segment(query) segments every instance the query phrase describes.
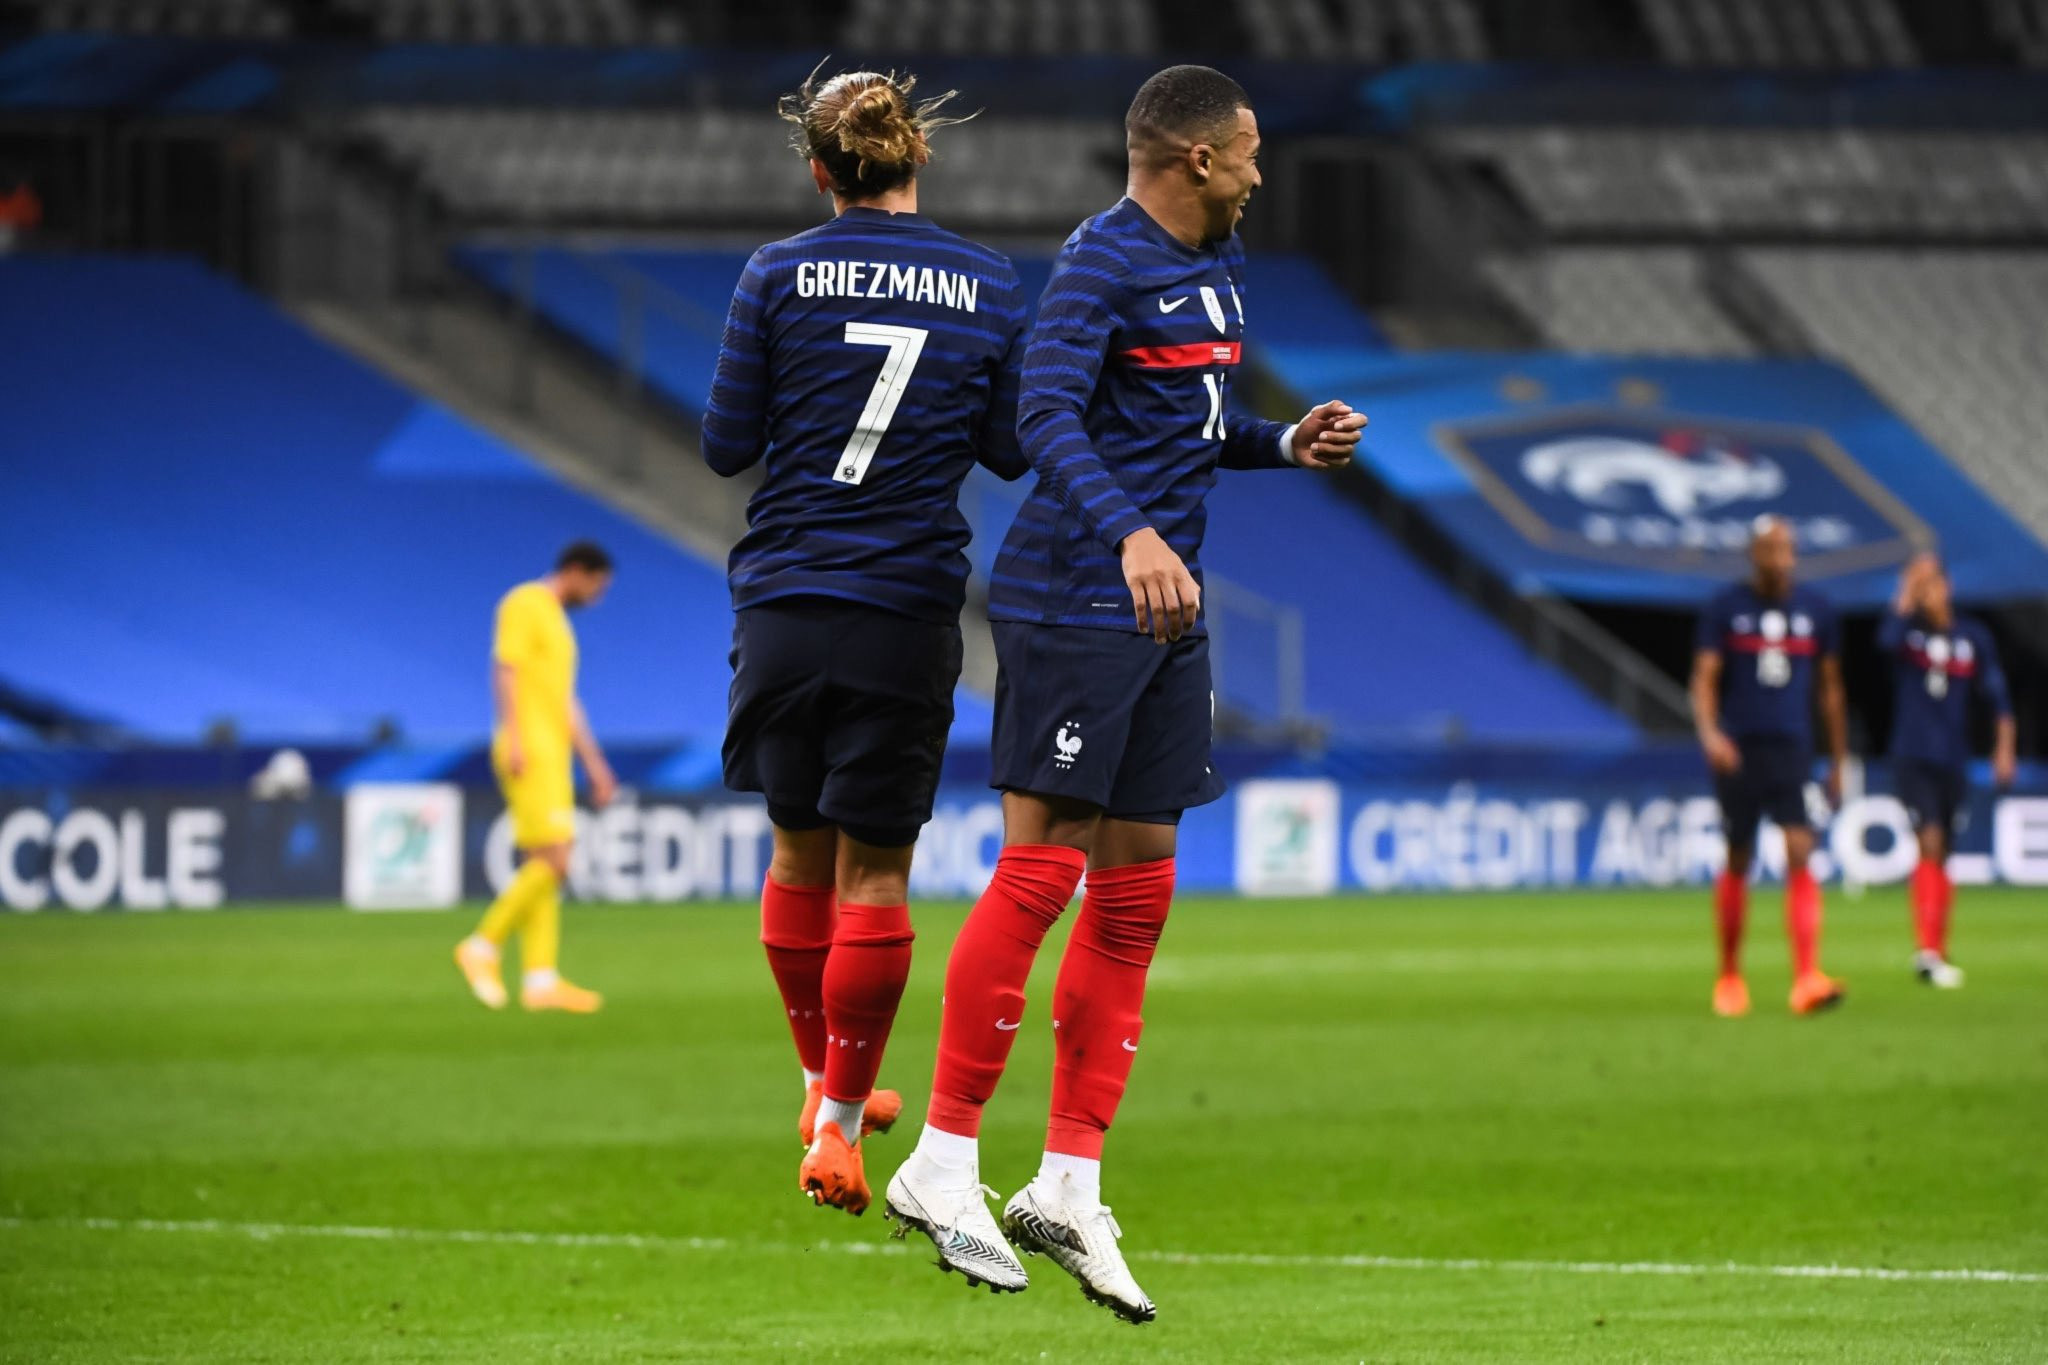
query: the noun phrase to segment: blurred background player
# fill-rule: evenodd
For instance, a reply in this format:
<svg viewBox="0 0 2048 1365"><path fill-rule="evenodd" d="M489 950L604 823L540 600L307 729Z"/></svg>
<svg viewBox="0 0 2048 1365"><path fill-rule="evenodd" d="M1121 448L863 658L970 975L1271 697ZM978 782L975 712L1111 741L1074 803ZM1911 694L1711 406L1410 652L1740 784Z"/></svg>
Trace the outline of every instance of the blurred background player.
<svg viewBox="0 0 2048 1365"><path fill-rule="evenodd" d="M1723 590L1708 603L1697 624L1691 690L1698 737L1714 778L1727 847L1725 866L1714 887L1721 966L1712 1001L1716 1013L1731 1018L1747 1013L1750 999L1739 965L1747 889L1760 821L1767 817L1781 828L1785 843L1786 911L1794 970L1789 1006L1803 1015L1840 1004L1844 990L1818 967L1823 900L1808 863L1816 841L1805 792L1812 761L1812 714L1817 699L1828 739L1827 798L1839 806L1846 747L1846 708L1840 667L1838 624L1832 607L1819 592L1794 582L1796 547L1790 526L1776 517L1757 522L1750 540L1751 579Z"/></svg>
<svg viewBox="0 0 2048 1365"><path fill-rule="evenodd" d="M491 748L493 767L511 815L521 865L473 932L456 947L455 958L477 999L495 1010L507 1002L500 965L502 947L515 931L520 933L523 1008L591 1014L601 1006L601 996L562 979L558 969L561 887L567 876L576 832L572 758L582 759L594 806L601 809L611 801L617 785L576 694L578 647L567 613L599 602L611 583L614 563L603 547L582 540L563 549L551 574L511 589L498 604L492 660L492 687L496 716Z"/></svg>
<svg viewBox="0 0 2048 1365"><path fill-rule="evenodd" d="M1963 972L1948 961L1948 933L1954 890L1946 867L1952 839L1965 817L1971 708L1980 699L1996 716L1992 764L1995 783L2002 788L2012 783L2016 766L2016 723L1994 639L1982 621L1955 613L1947 571L1937 557L1924 553L1907 566L1891 611L1879 628L1879 648L1892 660L1894 703L1890 750L1897 792L1917 834L1920 856L1910 887L1917 935L1916 974L1923 982L1947 990L1963 985Z"/></svg>
<svg viewBox="0 0 2048 1365"><path fill-rule="evenodd" d="M735 291L702 433L705 459L719 474L734 475L767 457L767 476L748 506L749 529L730 555L734 672L724 753L727 786L766 794L775 847L762 893L762 937L793 1031L805 1081L800 1186L817 1201L860 1214L869 1202L859 1138L894 1122L901 1098L873 1086L909 968L913 933L906 899L914 842L931 812L963 658L960 628L970 530L957 505L960 485L977 458L1006 479L1025 472L1014 429L1025 299L1009 259L940 228L918 213L916 177L949 94L913 105L911 80L858 71L807 84L781 106L820 194L831 195L833 221L755 252Z"/></svg>
<svg viewBox="0 0 2048 1365"><path fill-rule="evenodd" d="M1259 180L1257 122L1237 82L1208 67L1178 66L1157 73L1140 88L1125 120L1130 172L1126 198L1076 229L1056 262L1027 351L1018 435L1041 480L1018 514L993 572L990 611L999 661L991 784L1004 791L1005 843L992 881L969 917L949 959L940 1047L927 1125L917 1151L888 1186L888 1214L931 1235L945 1266L1000 1290L1026 1287L1004 1234L1074 1274L1089 1297L1136 1322L1156 1313L1117 1249L1118 1228L1100 1197L1100 1154L1139 1043L1145 978L1172 899L1177 823L1183 809L1215 800L1225 788L1209 767L1213 701L1197 559L1216 468L1336 467L1348 460L1365 420L1340 403L1322 404L1293 426L1226 415L1227 385L1243 344L1245 291L1237 222ZM1039 1175L1007 1203L999 1233L982 1198L977 1142L982 1108L994 1091L1024 1010L1023 989L1038 947L1087 869L1087 892L1054 988L1055 1070L1046 1152Z"/></svg>

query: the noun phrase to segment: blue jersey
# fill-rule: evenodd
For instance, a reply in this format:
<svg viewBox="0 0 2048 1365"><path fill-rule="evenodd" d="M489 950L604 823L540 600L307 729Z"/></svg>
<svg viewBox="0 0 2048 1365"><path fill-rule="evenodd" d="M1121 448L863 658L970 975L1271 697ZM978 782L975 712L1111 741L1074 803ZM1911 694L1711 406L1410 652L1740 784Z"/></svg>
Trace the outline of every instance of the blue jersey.
<svg viewBox="0 0 2048 1365"><path fill-rule="evenodd" d="M1810 748L1818 659L1839 655L1838 623L1830 603L1813 589L1795 585L1784 599L1765 598L1746 582L1725 589L1710 600L1698 621L1696 648L1718 653L1721 659L1720 704L1721 728L1734 740L1786 741Z"/></svg>
<svg viewBox="0 0 2048 1365"><path fill-rule="evenodd" d="M1890 756L1960 768L1968 759L1970 711L1973 699L1982 697L1999 718L2012 715L2010 697L1993 638L1984 624L1970 617L1953 616L1947 630L1938 630L1924 617L1888 613L1878 632L1879 649L1892 660L1895 687Z"/></svg>
<svg viewBox="0 0 2048 1365"><path fill-rule="evenodd" d="M1025 472L1013 430L1026 303L1010 260L914 215L851 207L830 222L755 252L735 290L703 427L703 456L715 471L731 476L766 457L766 476L748 506L749 529L729 556L729 583L735 610L794 595L858 601L921 620L957 622L965 591L969 526L957 506L958 489L976 459L1007 479Z"/></svg>
<svg viewBox="0 0 2048 1365"><path fill-rule="evenodd" d="M1243 247L1235 238L1193 249L1164 230L1135 202L1127 199L1083 223L1065 243L1043 297L1024 363L1024 394L1019 407L1019 442L1040 479L1015 520L992 571L989 616L994 619L1135 631L1135 616L1116 548L1133 531L1150 526L1177 552L1199 583L1206 497L1218 468L1276 467L1288 463L1284 425L1226 414L1227 388L1241 358L1246 300Z"/></svg>

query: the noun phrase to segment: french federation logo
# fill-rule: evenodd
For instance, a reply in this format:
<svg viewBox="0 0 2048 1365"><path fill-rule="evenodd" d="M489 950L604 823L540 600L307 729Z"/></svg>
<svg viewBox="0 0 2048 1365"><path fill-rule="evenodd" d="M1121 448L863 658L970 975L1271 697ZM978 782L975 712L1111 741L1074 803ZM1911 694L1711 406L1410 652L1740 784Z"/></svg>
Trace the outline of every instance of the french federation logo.
<svg viewBox="0 0 2048 1365"><path fill-rule="evenodd" d="M1928 529L1823 429L1801 425L1601 404L1580 404L1443 422L1431 429L1434 443L1469 479L1476 506L1458 515L1495 517L1541 553L1652 569L1725 578L1743 572L1754 518L1769 513L1792 525L1808 576L1819 579L1901 562L1932 539Z"/></svg>
<svg viewBox="0 0 2048 1365"><path fill-rule="evenodd" d="M1070 721L1061 726L1056 735L1054 763L1062 769L1071 769L1084 746L1077 723Z"/></svg>

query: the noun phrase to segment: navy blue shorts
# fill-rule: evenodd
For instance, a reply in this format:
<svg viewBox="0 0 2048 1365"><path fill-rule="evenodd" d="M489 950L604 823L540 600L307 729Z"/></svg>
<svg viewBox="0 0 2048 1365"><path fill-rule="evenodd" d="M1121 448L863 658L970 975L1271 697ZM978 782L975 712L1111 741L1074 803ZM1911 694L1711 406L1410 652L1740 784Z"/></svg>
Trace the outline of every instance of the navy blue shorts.
<svg viewBox="0 0 2048 1365"><path fill-rule="evenodd" d="M1761 819L1767 817L1782 828L1810 828L1812 821L1805 796L1812 763L1810 750L1801 743L1751 739L1738 741L1742 765L1735 774L1715 776L1715 793L1721 809L1724 836L1733 847L1753 847Z"/></svg>
<svg viewBox="0 0 2048 1365"><path fill-rule="evenodd" d="M775 823L787 829L805 829L834 824L860 841L890 847L909 845L930 818L963 657L958 625L925 622L861 604L812 597L781 599L736 613L728 725L723 748L725 783L735 791L763 792Z"/></svg>
<svg viewBox="0 0 2048 1365"><path fill-rule="evenodd" d="M1112 817L1172 824L1184 809L1217 800L1226 788L1211 768L1213 706L1207 637L1189 637L1164 645L1134 631L996 621L993 632L999 665L992 744L991 785L999 789L1071 798L1096 806Z"/></svg>
<svg viewBox="0 0 2048 1365"><path fill-rule="evenodd" d="M1962 767L1911 759L1895 761L1894 774L1896 793L1916 831L1931 825L1953 835L1961 829L1966 818L1968 786L1966 770Z"/></svg>

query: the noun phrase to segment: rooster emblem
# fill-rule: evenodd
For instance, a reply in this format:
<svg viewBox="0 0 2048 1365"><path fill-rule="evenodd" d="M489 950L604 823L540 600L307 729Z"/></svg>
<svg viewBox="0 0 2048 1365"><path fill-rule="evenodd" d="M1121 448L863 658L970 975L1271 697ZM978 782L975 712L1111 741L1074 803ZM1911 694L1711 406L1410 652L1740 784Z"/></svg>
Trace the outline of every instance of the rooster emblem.
<svg viewBox="0 0 2048 1365"><path fill-rule="evenodd" d="M1078 731L1078 727L1073 721L1062 725L1055 738L1056 762L1061 767L1072 767L1083 747L1083 741Z"/></svg>

